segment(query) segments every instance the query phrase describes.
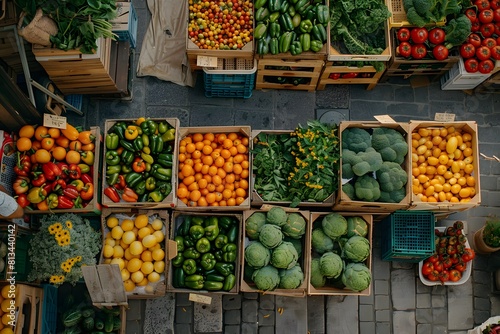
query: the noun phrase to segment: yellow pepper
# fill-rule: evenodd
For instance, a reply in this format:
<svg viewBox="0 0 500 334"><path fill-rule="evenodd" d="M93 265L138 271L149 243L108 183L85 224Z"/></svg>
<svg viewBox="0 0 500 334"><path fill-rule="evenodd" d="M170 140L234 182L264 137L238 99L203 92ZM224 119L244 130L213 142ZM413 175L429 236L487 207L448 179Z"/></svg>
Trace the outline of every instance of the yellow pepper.
<svg viewBox="0 0 500 334"><path fill-rule="evenodd" d="M134 140L139 134L139 130L138 132L137 126L133 125L129 125L125 131L125 138L128 140Z"/></svg>
<svg viewBox="0 0 500 334"><path fill-rule="evenodd" d="M145 117L141 117L137 119L135 123L139 126L146 120Z"/></svg>

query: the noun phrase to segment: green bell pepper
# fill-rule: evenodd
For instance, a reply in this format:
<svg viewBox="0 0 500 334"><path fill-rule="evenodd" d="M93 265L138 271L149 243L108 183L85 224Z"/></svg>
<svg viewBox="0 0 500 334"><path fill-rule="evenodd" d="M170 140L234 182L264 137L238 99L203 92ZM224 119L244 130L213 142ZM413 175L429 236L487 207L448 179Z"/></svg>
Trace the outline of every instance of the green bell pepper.
<svg viewBox="0 0 500 334"><path fill-rule="evenodd" d="M223 253L222 249L219 249L213 253L215 257L218 262L222 262L223 260Z"/></svg>
<svg viewBox="0 0 500 334"><path fill-rule="evenodd" d="M296 11L294 7L290 5L291 6L289 6L287 11L291 18L292 17L296 14Z"/></svg>
<svg viewBox="0 0 500 334"><path fill-rule="evenodd" d="M204 236L204 229L202 226L198 225L192 225L189 230L189 235L191 235L196 241Z"/></svg>
<svg viewBox="0 0 500 334"><path fill-rule="evenodd" d="M228 291L232 290L235 285L236 281L236 277L234 274L230 274L226 276L224 282L222 289L222 290L227 291Z"/></svg>
<svg viewBox="0 0 500 334"><path fill-rule="evenodd" d="M203 217L201 216L196 216L192 217L192 225L198 225L200 226L204 224L204 222L205 222Z"/></svg>
<svg viewBox="0 0 500 334"><path fill-rule="evenodd" d="M211 281L205 281L204 284L203 288L210 291L214 291L221 290L223 287L223 282Z"/></svg>
<svg viewBox="0 0 500 334"><path fill-rule="evenodd" d="M182 216L184 219L177 229L176 234L177 235L184 236L188 235L191 224L191 217L189 216Z"/></svg>
<svg viewBox="0 0 500 334"><path fill-rule="evenodd" d="M173 282L172 282L174 287L178 288L182 288L186 286L185 283L185 274L182 268L180 267L178 267L174 269Z"/></svg>
<svg viewBox="0 0 500 334"><path fill-rule="evenodd" d="M219 234L216 238L214 242L215 247L219 249L222 249L229 241L227 236L222 234Z"/></svg>
<svg viewBox="0 0 500 334"><path fill-rule="evenodd" d="M279 37L281 33L281 28L280 24L276 22L271 22L273 23L270 23L269 31L269 35L271 38L275 37Z"/></svg>
<svg viewBox="0 0 500 334"><path fill-rule="evenodd" d="M116 150L118 147L119 142L119 138L117 134L115 133L111 133L107 135L106 136L106 148L112 150Z"/></svg>
<svg viewBox="0 0 500 334"><path fill-rule="evenodd" d="M186 249L185 249L183 253L184 258L189 259L198 259L201 255L195 248L191 247L190 247Z"/></svg>
<svg viewBox="0 0 500 334"><path fill-rule="evenodd" d="M218 225L218 221L217 217L213 216L210 217L205 219L204 224L205 237L210 241L213 241L218 236L220 231Z"/></svg>
<svg viewBox="0 0 500 334"><path fill-rule="evenodd" d="M125 150L133 152L135 151L134 147L132 143L126 140L120 140L120 146L122 146Z"/></svg>
<svg viewBox="0 0 500 334"><path fill-rule="evenodd" d="M148 196L148 202L153 202L157 203L161 202L165 199L166 195L165 195L158 189L154 189L156 190L151 191Z"/></svg>
<svg viewBox="0 0 500 334"><path fill-rule="evenodd" d="M172 185L170 182L162 181L157 181L156 184L156 189L159 190L162 195L165 196L165 197L169 195L172 190Z"/></svg>
<svg viewBox="0 0 500 334"><path fill-rule="evenodd" d="M256 27L254 31L254 38L258 40L261 39L265 38L267 31L268 25L262 22L256 26Z"/></svg>
<svg viewBox="0 0 500 334"><path fill-rule="evenodd" d="M206 279L207 281L220 282L224 282L224 281L226 277L221 275L219 275L215 273L209 273L211 274L206 274Z"/></svg>
<svg viewBox="0 0 500 334"><path fill-rule="evenodd" d="M166 132L161 135L161 137L164 143L166 142L173 141L175 138L175 128L171 128L166 131Z"/></svg>
<svg viewBox="0 0 500 334"><path fill-rule="evenodd" d="M309 0L299 0L294 6L295 10L300 14L301 14L304 12L311 6Z"/></svg>
<svg viewBox="0 0 500 334"><path fill-rule="evenodd" d="M292 34L290 31L286 31L288 32L283 33L280 38L280 51L281 53L285 53L289 51L289 50L293 35Z"/></svg>
<svg viewBox="0 0 500 334"><path fill-rule="evenodd" d="M300 41L303 52L309 51L310 49L311 42L309 33L304 33L300 35L299 40Z"/></svg>
<svg viewBox="0 0 500 334"><path fill-rule="evenodd" d="M184 238L185 251L188 248L194 248L196 243L196 240L189 235L186 235Z"/></svg>
<svg viewBox="0 0 500 334"><path fill-rule="evenodd" d="M183 252L185 248L184 241L184 237L179 235L175 237L174 240L175 241L177 246L177 250L178 254Z"/></svg>
<svg viewBox="0 0 500 334"><path fill-rule="evenodd" d="M134 138L133 144L134 150L138 152L141 151L144 147L144 143L142 137L143 136L138 136L135 140Z"/></svg>
<svg viewBox="0 0 500 334"><path fill-rule="evenodd" d="M281 6L281 0L268 0L268 7L271 12L276 12L280 10ZM284 0L282 1L286 1L288 0Z"/></svg>
<svg viewBox="0 0 500 334"><path fill-rule="evenodd" d="M234 265L230 263L217 262L215 265L215 268L217 272L224 276L229 276L227 275L233 274L234 270Z"/></svg>
<svg viewBox="0 0 500 334"><path fill-rule="evenodd" d="M293 41L290 47L290 51L292 55L298 55L302 53L302 47L300 41Z"/></svg>
<svg viewBox="0 0 500 334"><path fill-rule="evenodd" d="M316 20L316 6L312 6L304 13L302 13L302 14L304 18L312 21L313 22L317 21Z"/></svg>
<svg viewBox="0 0 500 334"><path fill-rule="evenodd" d="M139 195L143 195L146 191L146 182L145 180L141 180L134 188L135 192Z"/></svg>
<svg viewBox="0 0 500 334"><path fill-rule="evenodd" d="M270 39L269 44L269 52L274 55L279 53L279 41L277 37L274 37Z"/></svg>
<svg viewBox="0 0 500 334"><path fill-rule="evenodd" d="M150 142L151 154L159 154L163 149L163 141L160 135L156 134L151 134L150 137Z"/></svg>
<svg viewBox="0 0 500 334"><path fill-rule="evenodd" d="M120 156L116 150L108 150L106 154L106 164L112 166L114 166L119 165L120 161Z"/></svg>
<svg viewBox="0 0 500 334"><path fill-rule="evenodd" d="M128 165L132 164L132 162L134 158L134 153L131 151L127 150L123 150L123 151L121 154L121 161L124 165Z"/></svg>
<svg viewBox="0 0 500 334"><path fill-rule="evenodd" d="M298 27L300 27L300 26L302 19L301 15L299 13L295 13L295 14L292 18L292 24L294 29Z"/></svg>
<svg viewBox="0 0 500 334"><path fill-rule="evenodd" d="M200 237L196 243L196 250L201 253L206 253L210 251L211 247L210 241L205 237ZM196 227L195 225L194 227Z"/></svg>
<svg viewBox="0 0 500 334"><path fill-rule="evenodd" d="M266 5L267 1L268 0L257 0L254 5L255 10L256 9L259 9L265 5Z"/></svg>
<svg viewBox="0 0 500 334"><path fill-rule="evenodd" d="M111 127L110 131L116 134L119 138L120 139L125 139L125 131L127 127L127 124L124 122L117 122Z"/></svg>
<svg viewBox="0 0 500 334"><path fill-rule="evenodd" d="M184 261L182 267L182 268L187 275L191 275L195 273L196 273L196 261L193 259L189 259L189 258L185 260Z"/></svg>
<svg viewBox="0 0 500 334"><path fill-rule="evenodd" d="M314 25L313 24L310 20L306 19L307 20L302 20L300 23L300 28L299 28L302 33L309 33L312 29Z"/></svg>
<svg viewBox="0 0 500 334"><path fill-rule="evenodd" d="M201 258L200 265L207 271L212 269L216 266L215 265L217 262L213 254L211 253L206 253L201 256Z"/></svg>
<svg viewBox="0 0 500 334"><path fill-rule="evenodd" d="M314 40L318 40L324 43L327 39L327 36L325 27L321 24L317 24L312 28L311 32L313 39Z"/></svg>
<svg viewBox="0 0 500 334"><path fill-rule="evenodd" d="M279 12L282 14L286 13L290 7L290 5L288 1L283 1L282 0L281 5Z"/></svg>
<svg viewBox="0 0 500 334"><path fill-rule="evenodd" d="M260 39L256 40L256 50L257 54L262 55L264 55L268 53L269 52L269 48L267 40L262 38L263 39Z"/></svg>
<svg viewBox="0 0 500 334"><path fill-rule="evenodd" d="M269 22L272 23L277 23L277 21L280 15L280 12L277 11L272 13L271 14L269 17Z"/></svg>
<svg viewBox="0 0 500 334"><path fill-rule="evenodd" d="M132 172L130 173L128 173L125 177L125 181L128 187L133 188L140 183L143 179L141 174L140 173Z"/></svg>
<svg viewBox="0 0 500 334"><path fill-rule="evenodd" d="M115 174L120 173L121 169L121 166L119 165L108 165L106 169L106 175L111 175Z"/></svg>
<svg viewBox="0 0 500 334"><path fill-rule="evenodd" d="M146 179L146 189L147 191L151 191L155 189L156 187L156 179L153 177L151 176Z"/></svg>
<svg viewBox="0 0 500 334"><path fill-rule="evenodd" d="M286 31L292 31L294 28L292 20L292 17L287 13L283 13L279 18L278 20L280 24L282 29Z"/></svg>
<svg viewBox="0 0 500 334"><path fill-rule="evenodd" d="M321 23L322 25L326 25L328 22L330 18L330 15L328 6L320 4L316 6L316 16L317 22Z"/></svg>
<svg viewBox="0 0 500 334"><path fill-rule="evenodd" d="M156 162L162 166L165 167L172 167L173 163L173 154L169 154L163 153L158 155L157 160Z"/></svg>
<svg viewBox="0 0 500 334"><path fill-rule="evenodd" d="M132 172L133 172L133 170L131 166L132 165L122 165L121 168L121 173L124 174L128 174Z"/></svg>
<svg viewBox="0 0 500 334"><path fill-rule="evenodd" d="M172 176L172 169L168 168L162 168L164 167L157 168L155 169L153 164L152 174L157 180L166 181L170 181Z"/></svg>
<svg viewBox="0 0 500 334"><path fill-rule="evenodd" d="M154 121L150 119L148 119L141 123L140 128L141 128L143 133L149 136L156 133L158 128L158 124Z"/></svg>
<svg viewBox="0 0 500 334"><path fill-rule="evenodd" d="M239 225L232 225L226 233L228 240L229 243L234 243L237 241Z"/></svg>
<svg viewBox="0 0 500 334"><path fill-rule="evenodd" d="M204 279L202 275L195 274L195 275L186 276L184 281L187 288L196 289L198 290L203 289L204 285Z"/></svg>
<svg viewBox="0 0 500 334"><path fill-rule="evenodd" d="M119 174L117 173L113 174L111 174L106 176L106 181L108 185L112 186L118 183L119 178Z"/></svg>
<svg viewBox="0 0 500 334"><path fill-rule="evenodd" d="M162 122L158 123L158 131L160 134L164 134L169 128L169 124L165 121L160 121Z"/></svg>
<svg viewBox="0 0 500 334"><path fill-rule="evenodd" d="M256 10L258 11L255 12L255 16L254 18L256 22L262 22L266 20L269 17L270 13L269 9L266 7L262 7ZM254 34L254 37L255 39L255 35ZM254 33L255 34L255 30ZM258 27L258 24L257 25Z"/></svg>
<svg viewBox="0 0 500 334"><path fill-rule="evenodd" d="M318 52L322 50L323 46L323 42L322 42L318 40L312 40L310 43L310 47L311 51L316 52Z"/></svg>
<svg viewBox="0 0 500 334"><path fill-rule="evenodd" d="M141 195L139 195L137 202L142 203L148 202L149 193L145 192L147 193L145 193Z"/></svg>
<svg viewBox="0 0 500 334"><path fill-rule="evenodd" d="M230 216L220 216L219 218L218 216L218 221L219 227L224 229L226 230L237 223L237 221L234 217Z"/></svg>
<svg viewBox="0 0 500 334"><path fill-rule="evenodd" d="M228 243L222 248L223 254L223 261L229 263L236 261L237 255L237 245L233 243Z"/></svg>
<svg viewBox="0 0 500 334"><path fill-rule="evenodd" d="M178 253L172 260L172 265L175 267L182 267L183 263L185 259L182 253Z"/></svg>

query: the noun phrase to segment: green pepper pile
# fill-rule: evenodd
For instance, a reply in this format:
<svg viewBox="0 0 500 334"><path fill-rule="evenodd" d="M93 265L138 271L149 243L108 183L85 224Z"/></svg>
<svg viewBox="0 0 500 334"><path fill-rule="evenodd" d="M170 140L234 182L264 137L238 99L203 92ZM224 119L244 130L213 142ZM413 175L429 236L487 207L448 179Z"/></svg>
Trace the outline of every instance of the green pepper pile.
<svg viewBox="0 0 500 334"><path fill-rule="evenodd" d="M255 15L256 27L254 31L254 37L256 41L256 50L257 54L264 55L269 53L274 54L290 52L294 56L308 51L317 52L321 51L327 40L327 28L330 18L329 7L316 0L257 0L255 3Z"/></svg>
<svg viewBox="0 0 500 334"><path fill-rule="evenodd" d="M186 288L198 290L219 291L231 291L236 283L236 272L238 248L239 222L234 216L196 216L184 215L178 217L182 222L177 229L175 238L178 255L171 260L174 268L172 281L175 288Z"/></svg>
<svg viewBox="0 0 500 334"><path fill-rule="evenodd" d="M106 135L105 142L106 147L105 160L107 186L104 190L104 195L114 202L124 201L129 202L161 202L172 192L172 176L173 154L175 142L175 128L166 121L157 121L150 119L140 119L135 122L127 121L119 121L112 126Z"/></svg>

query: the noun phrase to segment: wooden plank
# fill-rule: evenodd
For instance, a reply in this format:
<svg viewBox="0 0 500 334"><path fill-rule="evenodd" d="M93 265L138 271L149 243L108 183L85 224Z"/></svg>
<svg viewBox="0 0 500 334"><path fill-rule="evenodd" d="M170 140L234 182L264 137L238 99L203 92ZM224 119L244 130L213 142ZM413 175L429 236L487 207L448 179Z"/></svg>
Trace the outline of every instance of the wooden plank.
<svg viewBox="0 0 500 334"><path fill-rule="evenodd" d="M298 59L282 58L279 59L260 59L258 62L258 67L256 79L256 89L277 89L300 90L315 91L325 61L321 60ZM283 77L310 78L309 83L294 85L291 83L277 83L266 81L264 77Z"/></svg>
<svg viewBox="0 0 500 334"><path fill-rule="evenodd" d="M104 299L104 293L101 286L96 266L83 266L81 267L84 280L92 300L93 304L101 303Z"/></svg>
<svg viewBox="0 0 500 334"><path fill-rule="evenodd" d="M115 76L111 76L114 80L117 87L119 91L124 92L128 91L129 72L130 62L129 64L130 56L130 43L127 41L122 41L118 43L118 53L116 59L116 72Z"/></svg>
<svg viewBox="0 0 500 334"><path fill-rule="evenodd" d="M127 297L125 293L124 285L122 283L122 279L120 271L119 266L115 264L111 265L97 265L97 270L103 291L104 291L104 301L107 303L117 304L120 305L127 304Z"/></svg>
<svg viewBox="0 0 500 334"><path fill-rule="evenodd" d="M334 66L332 62L328 62L325 66L320 78L317 88L317 90L324 90L327 84L368 84L367 90L373 89L379 81L382 76L384 72L377 72L373 66L364 66L360 68L356 67L344 66ZM368 78L361 77L359 76L355 78L343 79L344 78L333 79L328 76L334 73L369 73L373 75Z"/></svg>

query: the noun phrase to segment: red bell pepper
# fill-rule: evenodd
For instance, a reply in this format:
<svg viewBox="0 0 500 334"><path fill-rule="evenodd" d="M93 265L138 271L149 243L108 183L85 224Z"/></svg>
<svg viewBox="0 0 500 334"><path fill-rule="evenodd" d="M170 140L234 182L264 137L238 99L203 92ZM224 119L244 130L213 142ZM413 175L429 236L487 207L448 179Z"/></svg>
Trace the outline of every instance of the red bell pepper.
<svg viewBox="0 0 500 334"><path fill-rule="evenodd" d="M114 186L118 189L123 190L126 186L125 176L121 174L120 174L118 178L118 183Z"/></svg>
<svg viewBox="0 0 500 334"><path fill-rule="evenodd" d="M54 163L49 161L49 162L42 164L42 169L46 179L51 181L54 180L60 176L62 172L58 165Z"/></svg>
<svg viewBox="0 0 500 334"><path fill-rule="evenodd" d="M63 190L63 195L67 197L72 200L77 198L79 195L77 188L70 184Z"/></svg>
<svg viewBox="0 0 500 334"><path fill-rule="evenodd" d="M85 185L80 193L82 200L87 201L93 199L94 187L92 183L85 183Z"/></svg>
<svg viewBox="0 0 500 334"><path fill-rule="evenodd" d="M25 177L29 176L29 173L31 169L31 161L29 156L25 154L21 157L19 150L17 153L17 163L14 169L15 174L19 176L23 176Z"/></svg>
<svg viewBox="0 0 500 334"><path fill-rule="evenodd" d="M122 195L122 199L127 202L137 202L138 198L138 194L132 189L128 187L125 187L123 192Z"/></svg>
<svg viewBox="0 0 500 334"><path fill-rule="evenodd" d="M104 190L104 194L115 203L120 202L120 197L117 191L114 187L108 187Z"/></svg>
<svg viewBox="0 0 500 334"><path fill-rule="evenodd" d="M58 196L58 203L57 208L60 209L70 209L74 207L74 204L72 200L65 196L62 195Z"/></svg>
<svg viewBox="0 0 500 334"><path fill-rule="evenodd" d="M16 200L19 206L23 208L27 207L30 203L27 198L27 195L24 193L17 196L16 195Z"/></svg>
<svg viewBox="0 0 500 334"><path fill-rule="evenodd" d="M65 180L68 178L69 174L69 165L67 163L61 162L57 162L56 165L60 168L61 172L61 176L60 177Z"/></svg>
<svg viewBox="0 0 500 334"><path fill-rule="evenodd" d="M76 164L70 164L69 167L69 177L72 179L80 179L81 177L81 171L80 167Z"/></svg>
<svg viewBox="0 0 500 334"><path fill-rule="evenodd" d="M83 189L84 185L84 182L81 180L74 180L69 184L71 185L75 187L76 187L77 191L79 192Z"/></svg>
<svg viewBox="0 0 500 334"><path fill-rule="evenodd" d="M93 185L93 180L91 176L89 175L91 174L84 173L86 174L81 174L81 179L83 182L84 183L92 183Z"/></svg>
<svg viewBox="0 0 500 334"><path fill-rule="evenodd" d="M33 179L31 181L32 185L36 187L39 187L43 185L47 181L45 175L41 172L33 172L32 175L33 175Z"/></svg>
<svg viewBox="0 0 500 334"><path fill-rule="evenodd" d="M29 185L30 181L28 177L25 177L21 176L17 178L13 184L13 189L16 194L19 195L26 193L29 189Z"/></svg>
<svg viewBox="0 0 500 334"><path fill-rule="evenodd" d="M52 183L52 192L62 192L66 187L67 186L66 181L65 181L62 179L58 179Z"/></svg>

